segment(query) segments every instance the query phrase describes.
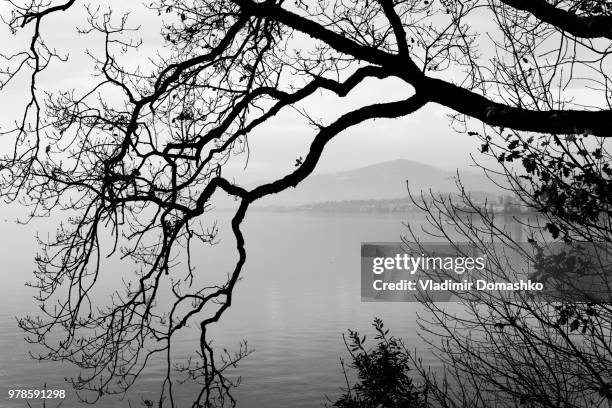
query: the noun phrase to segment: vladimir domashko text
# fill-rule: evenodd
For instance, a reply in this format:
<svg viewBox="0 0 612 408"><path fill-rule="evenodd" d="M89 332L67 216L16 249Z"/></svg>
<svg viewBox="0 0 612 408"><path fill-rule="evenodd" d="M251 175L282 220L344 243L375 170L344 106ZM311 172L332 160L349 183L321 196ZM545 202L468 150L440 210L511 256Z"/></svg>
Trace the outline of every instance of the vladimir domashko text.
<svg viewBox="0 0 612 408"><path fill-rule="evenodd" d="M484 290L507 291L542 291L544 288L542 282L534 282L530 280L520 280L516 282L491 282L484 280L466 281L457 282L449 279L439 282L430 279L417 281L404 279L394 282L388 282L378 279L373 281L373 289L377 291L417 291L421 290L426 291L469 291L476 290L480 291Z"/></svg>

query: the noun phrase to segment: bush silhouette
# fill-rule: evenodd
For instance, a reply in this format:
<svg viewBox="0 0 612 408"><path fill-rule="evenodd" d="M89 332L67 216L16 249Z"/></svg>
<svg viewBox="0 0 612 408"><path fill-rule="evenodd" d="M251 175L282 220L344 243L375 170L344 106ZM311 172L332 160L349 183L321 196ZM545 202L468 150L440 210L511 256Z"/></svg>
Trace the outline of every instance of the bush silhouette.
<svg viewBox="0 0 612 408"><path fill-rule="evenodd" d="M426 389L416 386L409 374L412 361L408 351L402 341L389 335L389 330L385 329L381 319L375 318L373 326L377 333L375 337L377 344L371 349L366 348L366 336L361 336L359 332L350 329L348 339L342 335L352 360L348 368L342 360L342 365L347 384L343 394L331 407L350 408L376 408L380 407L391 408L417 408L428 407ZM357 382L350 385L348 369L356 370Z"/></svg>

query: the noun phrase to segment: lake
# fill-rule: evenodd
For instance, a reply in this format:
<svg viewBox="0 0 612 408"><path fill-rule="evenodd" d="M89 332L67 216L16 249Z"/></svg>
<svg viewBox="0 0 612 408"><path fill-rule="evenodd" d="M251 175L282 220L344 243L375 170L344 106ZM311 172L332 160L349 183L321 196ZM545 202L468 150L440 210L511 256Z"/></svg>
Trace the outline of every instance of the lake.
<svg viewBox="0 0 612 408"><path fill-rule="evenodd" d="M234 297L234 303L218 324L210 330L216 346L235 350L242 339L255 351L237 368L243 382L235 392L239 407L308 407L319 406L326 401L326 395L333 400L340 395L340 388L344 382L338 358L347 356L341 335L351 328L370 334L373 317L381 317L393 334L404 339L408 347L417 349L427 363L436 364L416 331L416 313L423 311L423 307L414 303L361 303L360 298L360 242L398 241L406 231L403 222L424 223L421 215L322 214L278 213L250 211L243 225L246 243L247 261ZM7 390L13 388L40 388L46 383L48 387L66 389L69 397L63 406L75 406L72 389L62 380L66 376L77 376L76 368L67 364L37 362L27 357L28 347L16 325L15 315L35 310L31 290L23 286L23 282L31 278L32 262L36 247L33 237L34 227L19 227L5 221L2 233L3 284L0 290L0 339L2 396L0 406L25 406L25 403L7 399ZM220 243L196 256L197 272L227 268L235 254L231 240L225 240L222 231ZM139 398L154 397L159 384L161 365L154 364L133 388L132 407L139 406ZM176 346L179 354L188 355L199 346L197 335L181 336ZM117 397L107 397L95 406L104 407L129 406L127 400L118 401ZM192 395L185 390L185 402Z"/></svg>

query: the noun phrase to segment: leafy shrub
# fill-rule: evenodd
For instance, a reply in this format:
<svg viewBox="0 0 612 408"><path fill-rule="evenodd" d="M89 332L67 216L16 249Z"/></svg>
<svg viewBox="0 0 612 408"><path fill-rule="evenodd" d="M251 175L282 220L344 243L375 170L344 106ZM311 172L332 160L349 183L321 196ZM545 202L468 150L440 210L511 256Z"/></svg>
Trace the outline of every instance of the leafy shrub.
<svg viewBox="0 0 612 408"><path fill-rule="evenodd" d="M420 408L430 407L427 401L427 390L415 385L409 375L411 363L410 354L401 340L389 335L389 330L385 329L381 319L375 318L373 326L377 333L374 338L378 343L371 349L366 348L366 336L361 336L357 331L349 330L348 338L343 334L344 341L352 361L348 366L341 360L343 370L347 385L343 394L331 407L348 408ZM348 369L356 370L357 382L351 385Z"/></svg>

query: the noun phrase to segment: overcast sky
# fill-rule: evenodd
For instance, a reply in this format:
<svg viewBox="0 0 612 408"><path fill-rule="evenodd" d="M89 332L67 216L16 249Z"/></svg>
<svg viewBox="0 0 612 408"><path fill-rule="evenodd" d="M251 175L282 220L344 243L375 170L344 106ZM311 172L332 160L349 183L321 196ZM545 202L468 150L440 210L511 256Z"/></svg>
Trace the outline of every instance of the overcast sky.
<svg viewBox="0 0 612 408"><path fill-rule="evenodd" d="M407 159L430 164L449 170L469 168L471 161L469 154L478 152L479 141L474 138L455 132L449 125L448 110L437 105L429 104L417 113L398 120L381 120L370 122L348 130L338 136L328 145L316 172L333 172L396 159ZM253 133L249 138L250 149L248 174L243 181L251 181L280 176L292 170L296 158L305 154L314 133L292 110L288 111L274 119L273 126L268 126L266 130ZM76 4L68 13L63 13L44 22L41 29L50 47L62 52L70 52L70 64L60 65L45 74L41 89L50 85L57 89L83 88L91 80L92 64L82 51L87 49L99 54L103 39L98 35L81 36L76 33L76 26L85 27L83 5ZM411 90L395 80L371 80L362 84L351 93L347 101L323 94L311 99L307 108L316 118L322 118L327 123L340 115L344 109L376 102L396 100L410 95ZM143 45L139 51L120 60L125 64L146 65L148 56L154 56L162 43L160 35L160 19L155 11L147 10L139 1L101 0L87 1L95 7L99 2L105 9L111 5L117 16L128 7L134 7L129 20L132 27L141 27L131 36L143 39ZM23 105L26 95L23 86L27 78L21 77L14 85L0 93L1 124L19 114L18 108ZM9 35L5 27L1 27L0 36L10 41L0 41L2 53L27 48L30 31L23 32L14 37ZM6 18L10 7L6 1L0 3L0 12ZM481 31L487 31L485 18L473 23ZM247 156L240 158L229 167L239 170ZM0 140L0 146L6 147L7 140ZM573 92L583 92L579 89Z"/></svg>

